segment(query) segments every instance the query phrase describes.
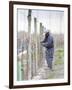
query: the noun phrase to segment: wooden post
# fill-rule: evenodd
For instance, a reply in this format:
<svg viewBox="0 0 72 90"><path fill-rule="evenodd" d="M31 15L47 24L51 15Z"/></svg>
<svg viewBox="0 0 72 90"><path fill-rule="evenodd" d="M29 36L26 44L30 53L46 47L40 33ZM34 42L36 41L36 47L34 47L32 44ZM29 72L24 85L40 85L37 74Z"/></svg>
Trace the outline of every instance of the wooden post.
<svg viewBox="0 0 72 90"><path fill-rule="evenodd" d="M37 75L36 74L36 58L35 47L36 49L35 44L35 33L34 31L33 38L33 46L32 47L33 51L32 49L33 55L33 67L32 65L33 71L33 76Z"/></svg>
<svg viewBox="0 0 72 90"><path fill-rule="evenodd" d="M28 33L29 39L28 37L29 41L28 52L28 79L31 79L31 10L29 8L28 15Z"/></svg>
<svg viewBox="0 0 72 90"><path fill-rule="evenodd" d="M32 61L31 66L31 80L33 78L34 74L34 66L33 68L34 64L33 66L34 62L34 53L33 42L33 38L32 36L32 40L31 49L32 49L31 56L31 63Z"/></svg>
<svg viewBox="0 0 72 90"><path fill-rule="evenodd" d="M42 59L43 57L42 61L42 65L44 65L45 61L45 48L42 47ZM42 41L44 39L43 36L43 32L45 28L46 27L42 26Z"/></svg>
<svg viewBox="0 0 72 90"><path fill-rule="evenodd" d="M43 54L43 48L41 44L40 45L40 67L42 67ZM43 39L43 27L41 22L40 24L40 41L44 40Z"/></svg>
<svg viewBox="0 0 72 90"><path fill-rule="evenodd" d="M37 20L38 19L34 18L34 24L35 36L35 50L36 60L35 64L36 70L37 73L38 65L38 60L37 47Z"/></svg>

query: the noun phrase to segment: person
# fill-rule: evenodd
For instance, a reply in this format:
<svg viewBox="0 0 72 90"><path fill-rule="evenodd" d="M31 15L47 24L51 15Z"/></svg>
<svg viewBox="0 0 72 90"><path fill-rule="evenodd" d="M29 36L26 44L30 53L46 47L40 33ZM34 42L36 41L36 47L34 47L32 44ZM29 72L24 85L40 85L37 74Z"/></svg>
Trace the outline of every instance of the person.
<svg viewBox="0 0 72 90"><path fill-rule="evenodd" d="M51 71L52 69L53 71L52 65L54 52L54 42L53 38L50 34L50 32L46 32L45 35L45 37L43 41L41 41L41 45L46 48L46 58L47 64Z"/></svg>

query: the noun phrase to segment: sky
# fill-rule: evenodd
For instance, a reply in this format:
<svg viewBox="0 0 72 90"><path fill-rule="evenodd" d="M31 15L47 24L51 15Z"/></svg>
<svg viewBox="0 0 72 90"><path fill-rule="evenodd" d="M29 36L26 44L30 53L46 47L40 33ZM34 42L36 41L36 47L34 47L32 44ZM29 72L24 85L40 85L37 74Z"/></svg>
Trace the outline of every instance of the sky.
<svg viewBox="0 0 72 90"><path fill-rule="evenodd" d="M63 33L64 33L64 12L62 11L46 10L36 10L32 9L31 18L31 33L35 32L34 31L34 18L37 18L37 32L39 32L39 27L41 22L42 24L46 29L47 30L49 30L53 33L58 33L56 34ZM28 10L24 9L18 9L17 13L18 17L18 21L17 19L18 23L18 31L26 31L27 33L28 29Z"/></svg>

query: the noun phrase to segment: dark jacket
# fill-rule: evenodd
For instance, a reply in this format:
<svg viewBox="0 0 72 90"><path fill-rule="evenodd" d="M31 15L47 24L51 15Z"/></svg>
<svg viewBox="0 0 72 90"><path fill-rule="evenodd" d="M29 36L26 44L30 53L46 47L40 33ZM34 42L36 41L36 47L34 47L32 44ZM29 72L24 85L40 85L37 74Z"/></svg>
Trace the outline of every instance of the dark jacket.
<svg viewBox="0 0 72 90"><path fill-rule="evenodd" d="M54 44L53 37L49 35L48 34L48 38L47 36L41 43L41 45L45 47L46 49L46 59L48 59L53 57L54 49Z"/></svg>
<svg viewBox="0 0 72 90"><path fill-rule="evenodd" d="M46 39L45 39L40 43L47 49L54 48L54 44L53 37L49 35Z"/></svg>

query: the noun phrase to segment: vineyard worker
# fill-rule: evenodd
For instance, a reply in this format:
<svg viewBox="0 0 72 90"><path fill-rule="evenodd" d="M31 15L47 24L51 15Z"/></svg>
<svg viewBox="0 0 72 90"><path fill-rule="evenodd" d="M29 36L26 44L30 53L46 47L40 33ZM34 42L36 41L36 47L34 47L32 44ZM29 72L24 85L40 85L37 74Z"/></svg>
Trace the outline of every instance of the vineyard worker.
<svg viewBox="0 0 72 90"><path fill-rule="evenodd" d="M54 70L52 68L52 64L54 51L54 43L53 38L50 34L50 32L46 32L45 35L45 37L43 41L41 41L41 45L45 47L46 49L46 58L47 64L50 69L50 70Z"/></svg>

